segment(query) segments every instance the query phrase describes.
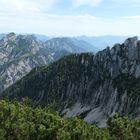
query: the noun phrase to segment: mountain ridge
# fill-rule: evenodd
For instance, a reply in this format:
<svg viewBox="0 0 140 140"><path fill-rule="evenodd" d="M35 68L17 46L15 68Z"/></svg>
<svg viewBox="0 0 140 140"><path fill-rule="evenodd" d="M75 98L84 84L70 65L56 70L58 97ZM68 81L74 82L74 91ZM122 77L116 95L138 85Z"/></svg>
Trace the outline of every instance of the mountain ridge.
<svg viewBox="0 0 140 140"><path fill-rule="evenodd" d="M139 86L140 80L140 40L139 42L136 36L132 38L128 38L123 44L115 44L111 49L108 47L94 55L91 53L74 54L63 58L53 63L47 67L36 68L30 73L12 86L4 91L3 97L10 99L21 99L25 97L28 97L32 99L36 105L54 105L59 112L66 117L70 117L78 115L81 115L84 120L90 123L96 123L100 126L105 126L107 118L113 115L117 112L123 115L127 115L131 118L140 118L140 96L139 92L140 90Z"/></svg>

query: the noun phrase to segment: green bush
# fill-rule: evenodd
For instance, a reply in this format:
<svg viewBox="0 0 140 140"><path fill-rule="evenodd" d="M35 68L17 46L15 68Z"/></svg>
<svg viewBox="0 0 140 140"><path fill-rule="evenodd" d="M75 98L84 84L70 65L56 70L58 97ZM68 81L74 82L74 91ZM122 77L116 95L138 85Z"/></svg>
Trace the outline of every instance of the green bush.
<svg viewBox="0 0 140 140"><path fill-rule="evenodd" d="M103 129L104 128L99 128L93 125L90 125L85 122L78 117L77 117L70 119L65 119L60 117L56 112L52 111L52 109L48 108L41 108L39 107L35 108L31 107L30 103L26 100L24 102L20 103L16 101L11 102L3 100L1 100L0 103L0 140L140 140L140 121L131 121L127 118L122 118L118 115L116 115L108 120L108 127Z"/></svg>

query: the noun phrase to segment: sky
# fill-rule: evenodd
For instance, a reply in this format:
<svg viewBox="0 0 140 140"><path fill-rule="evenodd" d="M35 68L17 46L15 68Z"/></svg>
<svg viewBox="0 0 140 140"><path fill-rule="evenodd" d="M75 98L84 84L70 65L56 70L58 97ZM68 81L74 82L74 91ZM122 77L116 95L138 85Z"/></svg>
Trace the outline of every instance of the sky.
<svg viewBox="0 0 140 140"><path fill-rule="evenodd" d="M49 36L80 36L84 35L89 36L114 35L122 35L120 36L129 35L140 35L140 0L0 0L0 32L3 33L13 32L18 33L28 33L43 34Z"/></svg>

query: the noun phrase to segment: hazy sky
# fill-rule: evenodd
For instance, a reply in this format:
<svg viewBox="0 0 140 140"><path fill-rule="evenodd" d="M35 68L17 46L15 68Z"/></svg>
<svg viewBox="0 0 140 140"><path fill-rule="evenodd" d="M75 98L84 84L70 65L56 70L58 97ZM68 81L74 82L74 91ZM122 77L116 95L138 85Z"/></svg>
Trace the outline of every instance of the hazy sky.
<svg viewBox="0 0 140 140"><path fill-rule="evenodd" d="M0 32L9 32L13 31L17 33L32 33L45 34L51 36L69 36L86 35L90 36L101 35L140 35L140 0L0 0Z"/></svg>

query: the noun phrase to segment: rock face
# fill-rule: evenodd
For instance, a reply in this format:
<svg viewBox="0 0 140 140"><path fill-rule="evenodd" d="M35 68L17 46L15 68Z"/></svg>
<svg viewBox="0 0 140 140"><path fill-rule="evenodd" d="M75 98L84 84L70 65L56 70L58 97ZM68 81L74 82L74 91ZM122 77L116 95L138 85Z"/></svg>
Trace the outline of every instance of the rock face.
<svg viewBox="0 0 140 140"><path fill-rule="evenodd" d="M45 42L40 41L33 35L17 35L14 33L10 33L6 35L3 35L3 37L0 41L0 88L0 92L4 89L8 87L16 81L23 77L24 76L34 68L38 66L47 65L52 62L60 58L65 55L67 55L71 53L77 53L83 51L83 49L77 46L69 39L60 39L62 38L49 40L44 43Z"/></svg>
<svg viewBox="0 0 140 140"><path fill-rule="evenodd" d="M50 104L56 107L59 112L66 117L71 117L76 115L80 115L84 120L90 123L95 123L101 126L105 126L106 120L109 116L113 115L115 112L119 112L122 115L127 115L133 119L140 118L140 41L137 40L137 37L127 39L123 44L116 44L112 49L108 48L104 50L99 52L95 55L91 53L87 53L71 55L63 58L58 61L53 63L47 67L36 68L33 70L26 76L19 81L3 92L2 97L11 99L15 98L20 99L24 97L28 97L32 99L35 105L39 104L44 106Z"/></svg>

